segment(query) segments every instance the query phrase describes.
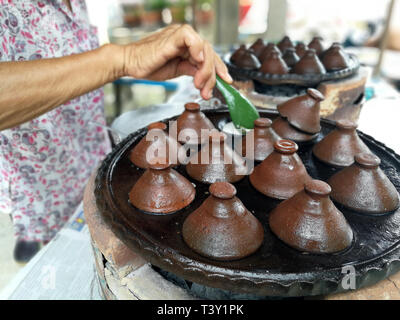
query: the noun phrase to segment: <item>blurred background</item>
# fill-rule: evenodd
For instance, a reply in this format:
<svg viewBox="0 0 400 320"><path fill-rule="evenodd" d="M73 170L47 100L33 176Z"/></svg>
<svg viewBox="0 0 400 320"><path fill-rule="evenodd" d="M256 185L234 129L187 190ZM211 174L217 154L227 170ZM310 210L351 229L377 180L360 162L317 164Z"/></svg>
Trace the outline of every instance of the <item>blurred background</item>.
<svg viewBox="0 0 400 320"><path fill-rule="evenodd" d="M363 64L380 69L377 73L395 86L400 86L400 8L398 1L384 0L379 1L369 0L346 0L324 1L300 0L110 0L104 1L86 0L92 24L97 25L101 43L127 43L135 41L159 28L172 23L189 23L222 54L229 51L232 47L242 43L251 43L259 37L269 41L278 41L286 34L292 39L308 42L316 35L322 36L327 43L335 41L342 42L348 51L356 52ZM166 102L179 87L179 79L166 84L164 83L157 84L145 81L134 83L127 81L106 85L106 110L108 123L112 122L115 117L126 111ZM384 41L386 51L378 67L380 48ZM389 28L385 28L389 16L391 16Z"/></svg>

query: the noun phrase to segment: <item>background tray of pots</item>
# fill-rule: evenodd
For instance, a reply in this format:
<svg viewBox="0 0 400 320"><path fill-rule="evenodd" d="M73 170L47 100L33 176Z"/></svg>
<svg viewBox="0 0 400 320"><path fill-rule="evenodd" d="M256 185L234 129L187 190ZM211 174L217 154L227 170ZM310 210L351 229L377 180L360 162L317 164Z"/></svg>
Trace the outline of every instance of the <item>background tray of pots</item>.
<svg viewBox="0 0 400 320"><path fill-rule="evenodd" d="M244 69L237 66L230 62L231 53L229 53L224 56L224 61L234 79L239 80L255 80L268 85L282 85L289 84L307 87L312 86L313 87L324 81L340 80L354 75L359 71L360 63L356 55L347 52L348 58L348 67L337 71L332 71L321 74L304 74L306 75L292 73L282 74L265 74L257 70Z"/></svg>

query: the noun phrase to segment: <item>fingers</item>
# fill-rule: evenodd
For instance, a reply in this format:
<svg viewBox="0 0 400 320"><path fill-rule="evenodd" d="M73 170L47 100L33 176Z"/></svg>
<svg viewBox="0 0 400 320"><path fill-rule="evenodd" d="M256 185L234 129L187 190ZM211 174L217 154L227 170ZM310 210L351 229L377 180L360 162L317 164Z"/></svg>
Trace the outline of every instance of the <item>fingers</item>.
<svg viewBox="0 0 400 320"><path fill-rule="evenodd" d="M215 68L218 75L225 81L230 84L234 81L233 80L229 74L227 66L225 64L217 54L215 54Z"/></svg>
<svg viewBox="0 0 400 320"><path fill-rule="evenodd" d="M193 29L193 28L188 25L183 25L178 27L178 29L174 29L173 43L170 43L177 49L183 49L183 54L187 49L190 57L198 64L203 63L204 59L204 51L203 53L204 42L201 38Z"/></svg>
<svg viewBox="0 0 400 320"><path fill-rule="evenodd" d="M215 54L210 44L206 40L203 48L205 59L200 69L196 74L195 79L200 84L199 87L201 94L204 99L210 99L212 96L212 91L215 85L216 78L215 73L215 60L214 56Z"/></svg>
<svg viewBox="0 0 400 320"><path fill-rule="evenodd" d="M229 74L227 68L221 59L214 51L210 43L204 40L188 25L171 25L139 41L141 45L136 44L136 54L135 65L131 69L135 71L138 75L145 78L148 77L161 80L184 74L193 76L196 88L200 90L201 94L204 99L208 99L212 97L212 91L215 85L217 73L226 82L231 83L232 79Z"/></svg>

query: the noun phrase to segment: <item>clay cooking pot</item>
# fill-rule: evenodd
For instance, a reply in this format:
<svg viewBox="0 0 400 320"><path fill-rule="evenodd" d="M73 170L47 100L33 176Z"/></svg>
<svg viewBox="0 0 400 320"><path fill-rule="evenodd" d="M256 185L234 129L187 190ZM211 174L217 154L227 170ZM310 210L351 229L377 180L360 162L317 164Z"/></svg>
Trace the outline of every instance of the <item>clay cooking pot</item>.
<svg viewBox="0 0 400 320"><path fill-rule="evenodd" d="M234 186L226 182L216 182L210 186L209 190L211 195L204 201L200 207L188 216L183 225L182 231L183 239L190 248L201 255L216 260L234 260L243 258L252 254L261 246L264 236L264 231L260 222L248 211L240 200L235 196L236 190Z"/></svg>
<svg viewBox="0 0 400 320"><path fill-rule="evenodd" d="M304 189L289 199L282 202L269 214L269 224L272 231L276 236L288 245L298 250L308 252L321 254L324 253L333 253L342 251L350 247L353 239L353 231L343 215L335 206L332 202L329 197L331 190L330 186L325 182L318 180L310 180L305 185Z"/></svg>

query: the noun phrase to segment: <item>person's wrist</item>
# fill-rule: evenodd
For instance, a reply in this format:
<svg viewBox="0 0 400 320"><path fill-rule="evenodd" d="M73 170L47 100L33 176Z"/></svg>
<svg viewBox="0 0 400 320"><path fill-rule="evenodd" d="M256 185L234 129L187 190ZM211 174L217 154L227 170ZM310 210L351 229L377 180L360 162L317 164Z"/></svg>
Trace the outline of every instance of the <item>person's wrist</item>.
<svg viewBox="0 0 400 320"><path fill-rule="evenodd" d="M107 68L108 74L109 81L113 81L126 75L125 70L125 53L124 46L115 44L107 44L103 46L104 53L105 65L109 67Z"/></svg>

